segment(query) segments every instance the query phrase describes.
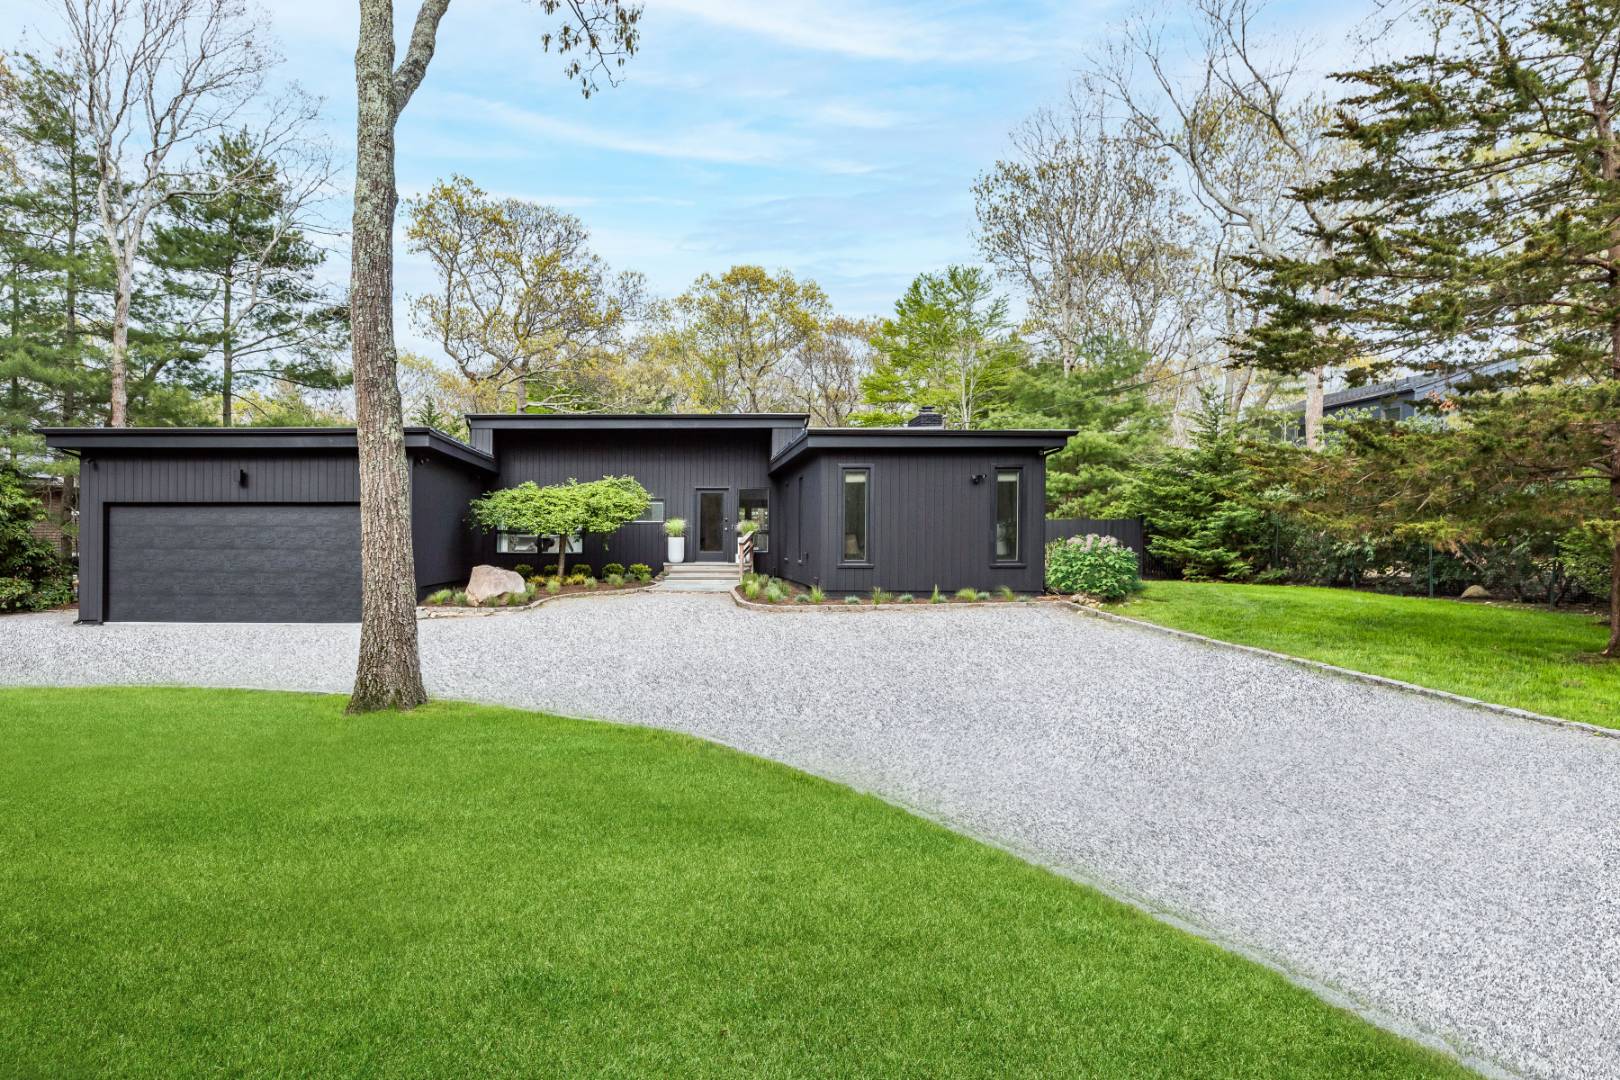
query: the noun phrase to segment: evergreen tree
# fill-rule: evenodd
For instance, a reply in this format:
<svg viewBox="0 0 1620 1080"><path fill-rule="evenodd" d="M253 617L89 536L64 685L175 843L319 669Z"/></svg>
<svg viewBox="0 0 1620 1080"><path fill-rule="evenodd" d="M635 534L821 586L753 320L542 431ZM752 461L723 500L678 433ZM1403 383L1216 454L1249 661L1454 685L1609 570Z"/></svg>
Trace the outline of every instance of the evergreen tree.
<svg viewBox="0 0 1620 1080"><path fill-rule="evenodd" d="M1170 448L1136 472L1123 501L1132 512L1143 517L1149 534L1148 550L1164 564L1190 580L1243 580L1252 576L1273 539L1261 488L1263 474L1248 461L1238 427L1216 392L1206 387L1202 392L1201 410L1194 421L1190 448Z"/></svg>
<svg viewBox="0 0 1620 1080"><path fill-rule="evenodd" d="M1344 103L1336 131L1355 151L1352 162L1299 194L1334 209L1333 258L1314 262L1264 261L1270 321L1253 337L1252 352L1267 365L1290 371L1337 359L1374 357L1383 364L1478 373L1481 384L1557 387L1554 396L1515 394L1490 400L1492 410L1519 411L1518 425L1540 443L1532 465L1499 454L1512 482L1527 488L1594 482L1608 491L1601 527L1611 536L1611 637L1605 654L1620 655L1620 133L1620 6L1572 0L1440 0L1429 12L1433 22L1430 51L1340 76L1357 88ZM1594 447L1598 452L1555 456L1545 451ZM1335 303L1317 302L1326 284L1338 292ZM1465 424L1472 407L1465 394L1458 401Z"/></svg>
<svg viewBox="0 0 1620 1080"><path fill-rule="evenodd" d="M1144 374L1153 358L1116 340L1108 339L1084 344L1067 364L1055 357L1014 371L984 425L993 428L1068 428L1077 430L1065 447L1047 458L1047 511L1049 516L1104 518L1123 515L1125 488L1134 469L1165 442L1167 420L1164 407L1150 400Z"/></svg>
<svg viewBox="0 0 1620 1080"><path fill-rule="evenodd" d="M924 406L937 406L949 426L971 428L982 426L991 408L1019 363L1019 352L1009 324L1007 298L996 296L989 275L979 267L950 266L943 273L919 275L896 304L894 316L884 321L871 340L876 356L871 374L862 379L863 398L874 409L852 417L859 423L881 426L904 422Z"/></svg>
<svg viewBox="0 0 1620 1080"><path fill-rule="evenodd" d="M220 424L233 425L239 393L275 380L320 390L344 386L347 376L333 363L346 338L346 310L325 296L314 276L326 257L298 221L300 207L276 163L257 156L250 139L244 134L222 137L204 156L207 171L236 179L232 184L201 185L221 194L171 199L166 219L154 229L149 254L167 286L161 302L179 322L173 330L144 336L168 346L155 354L145 377L150 382L153 369L169 362L218 358L217 387L221 400Z"/></svg>
<svg viewBox="0 0 1620 1080"><path fill-rule="evenodd" d="M0 144L7 149L0 191L0 422L0 445L7 457L37 472L54 468L32 428L42 424L100 423L105 418L106 382L97 343L111 280L108 256L95 235L94 165L75 100L77 89L69 76L32 55L15 56L16 70L0 67Z"/></svg>

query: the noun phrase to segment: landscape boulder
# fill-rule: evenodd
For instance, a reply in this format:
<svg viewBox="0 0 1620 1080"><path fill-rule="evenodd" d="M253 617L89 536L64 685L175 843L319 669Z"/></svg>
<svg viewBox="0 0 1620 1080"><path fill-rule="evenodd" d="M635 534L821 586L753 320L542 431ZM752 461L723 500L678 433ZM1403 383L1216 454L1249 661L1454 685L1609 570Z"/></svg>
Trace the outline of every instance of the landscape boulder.
<svg viewBox="0 0 1620 1080"><path fill-rule="evenodd" d="M526 584L522 576L515 572L490 565L477 565L473 569L465 592L470 603L480 605L492 597L524 592Z"/></svg>
<svg viewBox="0 0 1620 1080"><path fill-rule="evenodd" d="M1482 600L1491 598L1491 594L1481 585L1475 584L1467 587L1461 594L1461 599L1472 600Z"/></svg>

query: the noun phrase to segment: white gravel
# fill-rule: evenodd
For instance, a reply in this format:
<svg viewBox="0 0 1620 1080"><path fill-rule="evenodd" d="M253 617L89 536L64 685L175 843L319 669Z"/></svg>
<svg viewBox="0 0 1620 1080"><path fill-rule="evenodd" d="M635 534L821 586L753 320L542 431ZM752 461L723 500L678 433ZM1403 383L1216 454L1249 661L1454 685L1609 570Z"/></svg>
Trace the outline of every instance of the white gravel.
<svg viewBox="0 0 1620 1080"><path fill-rule="evenodd" d="M1476 1060L1535 1077L1620 1077L1620 742L1423 698L1046 607L795 614L741 612L725 596L652 593L567 601L500 617L420 623L428 685L435 694L671 728L718 740L879 794L1176 917ZM76 628L61 614L0 618L0 684L162 683L346 691L352 674L357 626L127 624Z"/></svg>

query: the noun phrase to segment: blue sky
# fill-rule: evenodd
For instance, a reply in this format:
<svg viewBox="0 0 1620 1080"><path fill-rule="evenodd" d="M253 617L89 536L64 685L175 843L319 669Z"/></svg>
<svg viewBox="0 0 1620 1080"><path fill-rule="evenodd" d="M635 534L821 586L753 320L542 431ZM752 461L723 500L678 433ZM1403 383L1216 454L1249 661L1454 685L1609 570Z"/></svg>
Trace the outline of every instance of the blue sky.
<svg viewBox="0 0 1620 1080"><path fill-rule="evenodd" d="M673 296L700 274L751 261L816 279L846 314L884 314L914 274L974 258L971 183L1005 150L1007 131L1036 108L1059 98L1084 52L1101 41L1125 8L1105 0L647 0L640 53L629 62L621 84L586 100L561 77L561 60L540 50L539 36L551 20L524 0L454 0L440 30L438 50L424 86L410 104L399 132L398 176L404 197L458 171L489 191L549 202L581 217L593 233L594 248L616 268L642 270L655 292ZM339 152L352 156L354 10L345 0L275 0L266 5L286 59L284 76L325 99L325 121ZM54 4L25 0L0 15L0 43L15 43L23 26L35 41L55 34ZM1335 35L1304 0L1292 0L1274 11L1280 27ZM400 251L400 296L429 287L423 264ZM399 34L406 35L415 4L399 0ZM400 303L401 344L424 346L408 329ZM334 221L347 218L340 199L332 208Z"/></svg>

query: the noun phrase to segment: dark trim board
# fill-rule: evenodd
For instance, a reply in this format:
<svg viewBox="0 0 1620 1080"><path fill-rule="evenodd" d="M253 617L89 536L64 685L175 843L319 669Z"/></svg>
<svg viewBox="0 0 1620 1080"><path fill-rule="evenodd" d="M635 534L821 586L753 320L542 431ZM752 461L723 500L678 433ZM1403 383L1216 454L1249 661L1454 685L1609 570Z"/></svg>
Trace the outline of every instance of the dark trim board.
<svg viewBox="0 0 1620 1080"><path fill-rule="evenodd" d="M406 428L405 444L411 463L411 519L418 595L438 586L462 584L475 564L544 566L547 555L496 553L495 536L474 530L467 521L469 502L488 491L530 481L543 485L613 475L633 475L671 515L688 517L686 560L732 561L741 491L763 492L769 549L755 555L760 570L834 592L954 590L963 586L1040 591L1044 456L1066 444L1067 431L955 431L937 427L815 429L802 413L720 415L472 415L467 444L430 428ZM360 499L355 432L339 428L43 429L48 446L80 456L80 621L92 623L140 612L147 617L207 619L262 613L262 618L353 618L347 601L359 552L333 523L336 506L353 509ZM586 535L575 563L663 566L668 545L660 523L637 521L608 536ZM1020 561L995 563L995 473L1004 467L1020 469ZM868 469L865 560L844 561L842 470ZM720 493L719 548L704 552L700 499L705 489ZM164 538L185 520L186 560L164 559ZM146 607L120 606L132 596ZM216 612L200 608L214 595Z"/></svg>

